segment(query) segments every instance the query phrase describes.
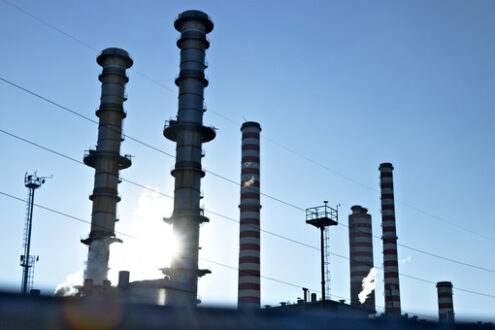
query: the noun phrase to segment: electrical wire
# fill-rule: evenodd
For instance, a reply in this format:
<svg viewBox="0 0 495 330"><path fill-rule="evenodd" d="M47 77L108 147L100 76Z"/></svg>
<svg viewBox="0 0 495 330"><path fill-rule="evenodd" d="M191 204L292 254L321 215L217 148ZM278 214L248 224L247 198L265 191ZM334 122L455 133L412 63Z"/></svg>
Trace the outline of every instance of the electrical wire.
<svg viewBox="0 0 495 330"><path fill-rule="evenodd" d="M479 270L488 272L495 273L495 270L490 269L483 267L445 257L426 251L409 246L404 244L398 243L399 246L421 253L447 261ZM14 138L41 149L82 165L86 165L82 161L61 153L52 149L3 130L0 128L0 132ZM320 251L320 248L279 234L259 228L253 225L253 228L270 235L317 251ZM124 178L120 176L120 180L136 186L159 194L170 199L174 199L174 197L161 192L146 185ZM240 223L240 221L236 219L208 209L203 209L207 213L212 214L222 218L236 223ZM350 260L348 257L338 254L329 251L329 254L342 258ZM339 222L340 225L349 229L349 226ZM373 238L381 240L381 238L376 235L372 235ZM364 232L358 228L357 231ZM106 173L110 175L114 174ZM374 267L380 269L380 267Z"/></svg>
<svg viewBox="0 0 495 330"><path fill-rule="evenodd" d="M33 205L40 208L45 210L68 218L74 220L85 223L91 224L91 222L75 216L38 204L34 203ZM495 295L489 294L467 289L455 287L452 289L463 292L495 299ZM436 285L436 283L432 281L411 275L399 274L405 277L426 283ZM0 191L0 194L18 201L26 203L27 202L25 199ZM270 280L274 280L280 283L298 287L300 288L305 286L296 285L296 284L288 282L265 276L264 278ZM122 235L134 239L139 240L137 237L121 232L118 233ZM238 268L230 266L214 261L219 265L227 267L231 269L238 270ZM198 259L211 262L213 262L212 260L201 258ZM315 291L320 292L322 291L312 290Z"/></svg>
<svg viewBox="0 0 495 330"><path fill-rule="evenodd" d="M309 162L346 180L353 183L375 192L380 192L376 188L368 186L329 167L299 152L293 150L280 143L268 138L262 134L260 134L261 137L270 143ZM16 5L6 0L1 0L6 4L28 16L36 20L57 32L62 34L87 48L97 52L97 49L78 38L66 32L35 15ZM396 199L396 202L424 215L480 237L495 242L495 238L480 233L437 216L412 205ZM145 74L131 68L130 70L136 73L140 76L168 91L172 93L176 93L175 90L167 86ZM228 117L216 111L210 109L208 110L239 128L240 124ZM263 196L270 198L297 209L304 209L274 198L268 195ZM150 148L162 153L173 156L159 149L149 145L146 145ZM211 174L223 178L222 176L209 172ZM129 139L134 140L130 136ZM142 142L134 141L142 144Z"/></svg>

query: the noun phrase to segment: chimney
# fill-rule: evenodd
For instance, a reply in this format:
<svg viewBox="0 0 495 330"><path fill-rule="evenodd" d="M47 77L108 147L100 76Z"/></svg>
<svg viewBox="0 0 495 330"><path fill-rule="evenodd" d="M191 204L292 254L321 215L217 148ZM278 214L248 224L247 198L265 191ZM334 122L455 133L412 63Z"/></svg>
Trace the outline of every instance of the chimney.
<svg viewBox="0 0 495 330"><path fill-rule="evenodd" d="M362 281L369 273L374 266L373 258L372 231L372 222L371 215L367 213L367 209L357 205L351 207L352 212L349 216L349 237L350 259L350 274L351 278L350 289L351 305L365 308L371 311L375 312L375 291L371 292L363 304L361 304L358 296L362 289Z"/></svg>
<svg viewBox="0 0 495 330"><path fill-rule="evenodd" d="M104 68L98 79L102 82L100 108L95 112L99 118L98 139L96 148L85 152L84 163L95 169L93 194L88 198L93 202L90 235L81 242L88 245L88 257L85 275L85 279L92 279L95 285L102 285L107 278L109 255L109 245L116 241L121 241L115 237L116 208L120 199L117 188L119 181L119 170L131 167L130 155L120 156L120 146L123 139L122 128L122 122L126 115L122 105L125 100L124 91L128 78L125 71L132 66L133 62L126 51L118 48L107 48L97 57L97 63Z"/></svg>
<svg viewBox="0 0 495 330"><path fill-rule="evenodd" d="M309 292L308 288L301 288L303 289L304 297L304 302L307 303L308 301L308 290Z"/></svg>
<svg viewBox="0 0 495 330"><path fill-rule="evenodd" d="M379 168L380 174L381 199L382 221L382 232L384 263L384 283L385 305L385 313L389 315L401 315L399 276L398 264L397 241L394 200L393 179L393 167L391 163L382 163Z"/></svg>
<svg viewBox="0 0 495 330"><path fill-rule="evenodd" d="M239 261L238 286L238 308L260 308L260 194L260 134L261 128L259 123L255 122L244 122L241 128L242 136L241 182L240 193L240 238Z"/></svg>
<svg viewBox="0 0 495 330"><path fill-rule="evenodd" d="M119 271L118 278L118 287L121 289L128 289L129 287L130 276L130 272L128 271Z"/></svg>
<svg viewBox="0 0 495 330"><path fill-rule="evenodd" d="M85 296L87 296L91 295L93 287L93 280L88 278L84 280L83 288L83 292Z"/></svg>
<svg viewBox="0 0 495 330"><path fill-rule="evenodd" d="M204 74L205 64L205 51L210 45L205 35L213 30L213 24L207 14L196 10L189 10L180 14L173 25L182 34L176 45L181 49L180 64L180 72L175 82L179 88L177 120L167 120L163 134L166 138L176 143L176 160L175 167L171 174L175 177L174 204L173 216L165 220L173 225L173 231L180 242L181 249L171 262L171 267L163 270L165 275L167 275L180 286L181 290L168 290L166 299L169 304L191 306L197 304L197 287L198 277L205 275L209 270L198 270L199 232L200 224L208 221L200 207L201 178L205 175L201 165L202 153L202 144L213 140L215 136L215 130L210 127L203 126L204 100L204 88L209 84Z"/></svg>
<svg viewBox="0 0 495 330"><path fill-rule="evenodd" d="M439 315L439 321L444 322L454 322L453 298L452 290L453 286L451 282L445 281L441 282L438 282L436 286L438 295Z"/></svg>
<svg viewBox="0 0 495 330"><path fill-rule="evenodd" d="M311 302L317 302L317 294L315 293L311 293Z"/></svg>

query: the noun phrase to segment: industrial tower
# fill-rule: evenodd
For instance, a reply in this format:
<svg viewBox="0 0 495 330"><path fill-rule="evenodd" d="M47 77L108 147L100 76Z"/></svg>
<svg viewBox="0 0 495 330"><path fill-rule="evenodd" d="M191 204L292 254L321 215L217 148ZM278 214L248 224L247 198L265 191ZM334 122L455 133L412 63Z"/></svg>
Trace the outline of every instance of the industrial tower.
<svg viewBox="0 0 495 330"><path fill-rule="evenodd" d="M383 260L384 260L384 284L385 306L385 313L388 315L401 315L399 272L397 245L397 240L394 199L393 172L393 165L390 163L383 163L379 165L380 176L381 198L382 222Z"/></svg>
<svg viewBox="0 0 495 330"><path fill-rule="evenodd" d="M349 222L348 230L349 234L350 272L350 304L354 306L367 308L370 312L375 312L375 294L374 289L362 304L358 296L362 290L362 283L364 278L368 276L371 270L374 266L373 255L373 245L372 222L372 218L367 209L358 205L351 206L352 215L351 213L348 218Z"/></svg>
<svg viewBox="0 0 495 330"><path fill-rule="evenodd" d="M96 149L87 151L84 158L84 163L95 169L94 186L93 193L89 198L93 202L91 222L91 230L88 238L81 241L88 246L88 257L84 279L100 287L107 278L110 244L120 240L116 238L115 232L116 212L117 204L120 200L117 187L120 182L119 171L131 166L130 155L120 156L120 147L123 140L122 127L122 122L126 115L122 104L126 100L125 93L125 84L129 81L125 71L132 66L133 62L125 50L117 48L106 48L97 58L97 63L104 68L98 79L102 82L100 107L95 113L99 117L98 138Z"/></svg>
<svg viewBox="0 0 495 330"><path fill-rule="evenodd" d="M244 122L241 128L242 134L241 182L240 193L240 237L238 283L238 308L260 308L260 211L261 207L260 202L260 137L261 127L259 123L255 122Z"/></svg>
<svg viewBox="0 0 495 330"><path fill-rule="evenodd" d="M453 287L452 283L448 281L442 281L436 283L438 299L439 321L444 322L454 322L453 295L452 291Z"/></svg>
<svg viewBox="0 0 495 330"><path fill-rule="evenodd" d="M38 261L39 257L30 255L31 236L32 228L32 221L35 190L41 187L45 182L46 177L38 177L36 172L33 174L25 174L25 185L28 189L28 198L27 203L25 224L23 246L24 244L24 254L20 256L20 264L23 269L22 282L21 290L23 295L28 295L33 285L34 275L34 266L36 261Z"/></svg>
<svg viewBox="0 0 495 330"><path fill-rule="evenodd" d="M201 166L202 152L202 144L213 140L216 134L214 128L203 126L204 102L204 88L209 84L203 71L207 66L205 62L205 50L209 48L209 42L205 35L213 30L213 24L207 14L196 10L189 10L180 14L174 25L181 35L177 42L177 46L181 49L180 62L180 72L175 82L179 89L177 118L166 122L163 134L169 140L176 142L176 160L175 167L170 174L175 177L174 202L174 208L172 216L164 221L173 225L173 231L180 243L180 249L172 261L170 268L163 268L164 274L181 287L181 290L168 290L166 294L167 304L192 306L198 304L197 293L197 286L198 278L211 271L198 269L199 235L199 228L201 223L209 221L200 207L201 192L201 179L205 174Z"/></svg>
<svg viewBox="0 0 495 330"><path fill-rule="evenodd" d="M322 301L326 301L326 297L330 297L330 268L329 245L329 227L338 224L338 207L334 209L334 208L328 206L328 201L324 201L324 205L306 209L306 223L314 226L320 229L321 257L321 271Z"/></svg>

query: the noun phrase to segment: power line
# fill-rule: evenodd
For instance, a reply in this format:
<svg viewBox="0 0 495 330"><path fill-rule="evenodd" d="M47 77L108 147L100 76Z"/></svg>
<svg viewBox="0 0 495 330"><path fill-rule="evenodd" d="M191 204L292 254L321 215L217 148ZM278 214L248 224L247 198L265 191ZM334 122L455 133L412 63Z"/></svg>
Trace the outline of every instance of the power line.
<svg viewBox="0 0 495 330"><path fill-rule="evenodd" d="M446 257L427 251L417 248L401 243L397 242L397 245L407 249L413 250L413 251L434 257L458 264L466 266L480 270L488 272L495 273L495 270L483 267L468 263L460 261L450 258ZM381 241L381 237L375 234L370 235L375 239L377 239ZM339 221L338 225L343 226L341 227L349 228L349 226ZM364 233L369 233L357 228L353 228L357 231Z"/></svg>
<svg viewBox="0 0 495 330"><path fill-rule="evenodd" d="M259 135L264 139L270 143L309 162L322 168L348 181L373 191L378 192L378 189L369 186L341 173L299 152L293 150L263 135ZM47 26L89 49L98 52L95 48L78 38L60 29L37 16L17 6L6 0L1 0L1 1ZM429 217L445 223L464 231L491 241L495 243L495 238L479 233L430 213L414 206L396 199L397 203L401 204L413 210ZM170 92L175 93L175 90L167 86L145 74L131 68L130 70ZM228 117L216 111L210 109L208 110L239 128L240 124ZM289 206L294 207L293 204L284 202L267 195L264 196L273 199ZM169 154L164 152L161 150L150 145L146 145L150 148L162 153ZM296 206L295 209L303 209ZM216 174L209 172L211 174L217 176ZM134 140L133 138L129 137L129 139ZM140 143L142 142L134 141Z"/></svg>
<svg viewBox="0 0 495 330"><path fill-rule="evenodd" d="M488 272L495 273L494 270L445 257L426 251L415 248L404 244L398 243L398 245L415 251L461 265ZM0 132L46 151L54 154L82 165L86 165L79 160L56 151L50 148L41 145L1 129ZM320 248L279 234L259 228L260 231L281 239L306 247L320 252ZM174 196L171 196L156 190L150 187L122 177L120 177L121 180L144 189L151 191L168 198L174 199ZM240 221L236 219L211 210L206 209L203 211L236 223L240 223ZM332 252L328 252L332 255L349 260L351 258ZM372 234L373 238L381 240L379 236ZM339 225L348 228L350 227L340 222ZM376 269L383 269L377 266L376 265ZM400 273L400 275L408 276L408 275ZM362 232L358 227L357 230Z"/></svg>
<svg viewBox="0 0 495 330"><path fill-rule="evenodd" d="M48 207L35 203L33 205L44 210L66 217L69 219L88 224L92 225L91 221L85 220L81 218L56 210L52 208ZM305 287L306 286L296 284L289 282L270 277L266 276L261 276L262 278L279 283L299 288ZM204 258L199 258L200 260L212 263L231 269L236 270L240 270L238 268L231 266L212 260ZM22 202L26 202L26 200L22 198L14 196L10 194L0 191L0 194L18 201ZM141 240L134 236L121 232L115 231L121 235L138 240ZM315 292L320 292L315 290L311 290ZM107 228L102 226L100 227Z"/></svg>
<svg viewBox="0 0 495 330"><path fill-rule="evenodd" d="M74 216L68 214L48 207L43 206L39 204L33 203L33 205L41 209L69 218L76 221L88 224L93 225L105 230L110 229L107 227L102 225L94 224L87 220ZM13 199L17 200L21 202L27 202L26 200L1 191L0 190L0 194ZM137 237L122 232L116 231L114 232L130 238L135 238Z"/></svg>
<svg viewBox="0 0 495 330"><path fill-rule="evenodd" d="M76 111L62 105L54 101L44 97L39 94L34 92L0 76L0 80L1 80L10 85L28 93L45 101L61 109L93 123L98 125L98 122L88 117L81 114ZM175 159L175 155L153 146L141 140L128 135L122 133L124 137L135 142L153 150ZM259 194L268 198L300 211L305 211L305 209L303 208L288 202L286 202L278 198L262 192ZM231 183L237 185L235 186L240 186L240 183L234 180L225 177L212 171L204 170L205 172ZM116 131L120 133L120 131L113 127L104 126L104 128L109 129Z"/></svg>
<svg viewBox="0 0 495 330"><path fill-rule="evenodd" d="M54 213L59 215L64 216L70 219L86 223L91 224L91 222L69 214L38 204L33 204L35 206ZM491 298L495 298L495 295L488 294L472 290L455 287L454 286L454 290L456 290L472 294ZM437 284L435 282L414 276L403 274L399 274L405 277L433 285ZM26 200L12 195L4 192L0 191L0 194L5 196L25 203ZM302 286L276 279L267 277L264 278L277 281L277 282L301 288ZM117 232L121 235L135 239L140 240L136 237L122 232ZM228 266L222 263L214 262L220 265L225 266L231 269L239 270L237 268L232 266ZM214 261L202 258L198 258L201 260L212 262Z"/></svg>

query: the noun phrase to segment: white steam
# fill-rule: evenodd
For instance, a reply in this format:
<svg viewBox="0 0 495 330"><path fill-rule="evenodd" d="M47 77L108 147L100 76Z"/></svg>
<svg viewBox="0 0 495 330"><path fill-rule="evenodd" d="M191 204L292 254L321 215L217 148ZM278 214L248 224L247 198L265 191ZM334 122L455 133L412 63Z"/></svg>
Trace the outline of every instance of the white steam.
<svg viewBox="0 0 495 330"><path fill-rule="evenodd" d="M255 180L254 176L253 175L251 178L243 183L242 187L249 187L254 184Z"/></svg>
<svg viewBox="0 0 495 330"><path fill-rule="evenodd" d="M371 268L368 274L362 281L362 290L358 295L359 300L361 304L363 304L371 293L375 290L376 284L376 274L377 272L375 268L373 268L375 267Z"/></svg>
<svg viewBox="0 0 495 330"><path fill-rule="evenodd" d="M93 279L93 284L98 285L102 285L103 281L107 279L108 267L110 251L110 244L120 241L113 237L107 237L102 239L96 239L91 242L89 246L88 259L85 272L85 278Z"/></svg>
<svg viewBox="0 0 495 330"><path fill-rule="evenodd" d="M75 288L78 286L82 286L83 282L83 271L82 269L72 274L67 275L66 280L66 281L62 283L57 286L54 292L55 295L60 296L70 296L74 295L79 291Z"/></svg>
<svg viewBox="0 0 495 330"><path fill-rule="evenodd" d="M135 238L127 237L121 237L124 243L118 244L112 244L116 238L110 238L102 240L96 240L91 243L88 258L93 263L88 263L85 272L85 278L92 278L94 284L101 285L103 280L108 278L115 286L118 281L118 272L122 270L130 271L131 280L158 279L164 276L159 269L168 266L178 248L178 244L172 233L172 226L168 225L163 221L163 217L170 215L173 201L160 195L158 189L153 188L155 192L144 190L139 197L137 208L119 223L119 231L131 234ZM75 273L67 275L66 281L58 285L55 291L56 295L73 295L78 291L75 287L83 284L83 271L81 270Z"/></svg>

